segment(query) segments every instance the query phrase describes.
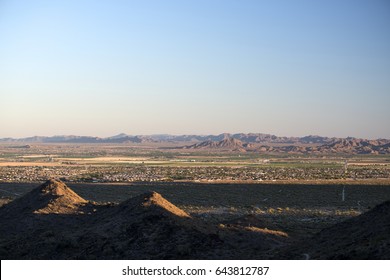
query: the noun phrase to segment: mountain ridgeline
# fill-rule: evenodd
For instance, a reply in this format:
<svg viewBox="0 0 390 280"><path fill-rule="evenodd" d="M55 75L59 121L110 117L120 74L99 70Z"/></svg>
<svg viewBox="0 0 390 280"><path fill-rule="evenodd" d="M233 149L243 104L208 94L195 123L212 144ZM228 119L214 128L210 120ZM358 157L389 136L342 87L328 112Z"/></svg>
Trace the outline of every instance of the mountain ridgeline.
<svg viewBox="0 0 390 280"><path fill-rule="evenodd" d="M316 136L312 135L301 137L282 137L269 134L257 133L243 133L233 134L225 133L217 135L170 135L166 134L152 135L139 135L133 136L122 133L111 137L102 138L98 137L66 135L62 136L38 136L23 138L1 138L0 142L11 143L49 143L110 144L153 144L165 149L164 144L175 144L175 149L198 150L217 150L235 152L281 153L312 154L331 154L335 153L352 154L390 154L390 139L377 139L373 140L350 137L342 138Z"/></svg>

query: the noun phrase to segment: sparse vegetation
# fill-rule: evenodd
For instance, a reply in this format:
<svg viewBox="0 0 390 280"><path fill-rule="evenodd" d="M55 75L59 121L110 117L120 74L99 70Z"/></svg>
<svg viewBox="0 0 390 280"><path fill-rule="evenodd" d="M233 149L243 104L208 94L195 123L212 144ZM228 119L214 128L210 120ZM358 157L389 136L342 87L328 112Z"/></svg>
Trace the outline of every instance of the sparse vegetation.
<svg viewBox="0 0 390 280"><path fill-rule="evenodd" d="M61 182L51 180L1 207L0 208L0 254L3 259L70 259L198 259L223 259L302 258L303 253L295 248L305 239L305 249L313 258L361 258L369 255L372 259L387 258L389 252L374 247L388 241L389 235L385 235L389 212L374 209L374 213L361 214L374 204L387 198L383 194L388 194L388 187L362 186L351 186L348 191L351 199L340 204L339 199L332 190L340 191L334 186L311 186L271 185L267 186L211 185L183 185L179 184L162 187L158 190L182 204L177 207L155 191L138 195L153 185L125 186L101 185L100 191L96 184L80 185L71 187L92 197L97 194L106 198L111 197L107 193L115 194L118 203L98 203L84 199ZM370 247L361 247L357 240L355 253L333 245L333 252L321 247L323 242L331 240L325 233L335 231L339 224L341 237L338 242L345 243L350 225L358 228L363 235L355 235L354 239L361 239L365 232L370 232ZM356 195L364 195L366 205L365 209L354 208L354 199L360 199ZM374 224L368 227L358 219L382 221L384 228ZM302 191L316 195L303 198L298 194ZM318 194L321 194L321 205L318 205ZM202 191L209 199L202 199ZM265 195L269 196L271 201L263 199ZM134 194L129 198L123 194L130 194Z"/></svg>
<svg viewBox="0 0 390 280"><path fill-rule="evenodd" d="M33 215L45 214L48 219L53 216L59 225L65 225L77 231L77 224L86 217L94 217L103 209L113 209L125 200L150 191L156 191L183 210L200 223L205 223L215 230L204 237L211 245L222 241L242 254L227 253L225 246L217 252L198 253L199 237L184 238L182 243L174 245L177 250L167 250L163 253L154 251L155 246L162 246L167 243L166 235L176 230L186 235L183 228L170 225L162 229L153 228L156 216L152 213L147 215L142 226L131 221L125 230L132 233L132 239L125 238L126 234L119 229L114 241L99 233L91 231L88 239L83 235L64 234L63 230L42 229L42 236L35 240L39 246L20 246L18 239L28 242L23 235L3 242L0 235L0 253L7 254L12 247L18 257L46 258L55 251L55 258L99 258L103 256L110 258L128 258L128 248L143 256L151 254L157 258L221 258L274 258L276 252L282 252L278 246L284 247L314 236L323 230L360 215L383 201L390 199L390 164L388 156L350 155L325 155L265 154L224 151L187 151L141 146L132 149L125 145L36 145L25 148L0 146L0 205L12 205L12 200L20 197L37 186L37 182L41 182L53 177L63 180L82 197L89 201L76 206L58 207L55 201L67 201L50 199L45 207L34 210ZM22 232L31 225L30 214L26 214L26 224L20 223ZM64 208L76 219L62 219ZM81 241L87 246L81 256L77 248ZM152 251L139 251L139 241ZM46 218L39 218L36 223L40 225ZM341 198L344 189L346 198L343 202Z"/></svg>

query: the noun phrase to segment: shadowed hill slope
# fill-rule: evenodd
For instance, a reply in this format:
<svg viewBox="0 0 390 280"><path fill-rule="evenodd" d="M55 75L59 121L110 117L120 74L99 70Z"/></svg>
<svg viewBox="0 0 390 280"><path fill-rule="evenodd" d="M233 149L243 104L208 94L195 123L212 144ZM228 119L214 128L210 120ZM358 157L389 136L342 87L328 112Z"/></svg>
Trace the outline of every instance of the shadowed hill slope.
<svg viewBox="0 0 390 280"><path fill-rule="evenodd" d="M101 212L97 214L89 229L82 233L81 241L86 250L78 257L90 259L100 258L109 259L186 259L206 257L212 257L211 249L219 246L223 243L217 234L216 228L192 217L165 199L159 194L155 192L150 192L129 199L116 206Z"/></svg>
<svg viewBox="0 0 390 280"><path fill-rule="evenodd" d="M50 180L22 197L0 208L0 258L5 259L230 259L261 258L265 252L284 244L287 238L285 234L252 227L245 227L217 226L191 216L171 203L155 192L149 192L129 199L117 205L111 204L100 205L83 199L60 181Z"/></svg>
<svg viewBox="0 0 390 280"><path fill-rule="evenodd" d="M377 206L371 210L359 216L351 218L345 221L323 230L311 238L293 246L276 257L283 259L299 259L303 258L320 259L390 259L390 200Z"/></svg>
<svg viewBox="0 0 390 280"><path fill-rule="evenodd" d="M258 217L249 215L217 225L194 217L177 207L155 192L149 192L129 199L119 204L99 204L83 199L60 181L50 180L25 195L0 207L0 259L7 259L267 259L271 258L282 259L390 259L390 200L363 214L323 230L310 238L295 243L287 234Z"/></svg>
<svg viewBox="0 0 390 280"><path fill-rule="evenodd" d="M39 187L34 189L30 192L4 206L1 213L6 213L9 215L16 215L36 213L47 214L76 214L81 205L82 206L89 202L82 198L78 195L61 181L50 179Z"/></svg>
<svg viewBox="0 0 390 280"><path fill-rule="evenodd" d="M94 203L89 202L78 195L61 181L51 179L46 182L25 195L10 202L4 205L0 209L0 237L15 236L19 234L24 234L48 228L65 230L78 223L76 221L84 218L82 214L92 211L95 207Z"/></svg>

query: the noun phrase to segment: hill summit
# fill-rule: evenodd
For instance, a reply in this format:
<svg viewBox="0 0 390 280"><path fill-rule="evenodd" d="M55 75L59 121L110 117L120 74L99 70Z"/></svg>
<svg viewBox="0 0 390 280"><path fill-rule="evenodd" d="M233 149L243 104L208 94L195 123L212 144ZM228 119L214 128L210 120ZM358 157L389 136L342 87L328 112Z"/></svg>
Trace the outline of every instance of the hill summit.
<svg viewBox="0 0 390 280"><path fill-rule="evenodd" d="M188 146L184 147L187 149L218 149L223 150L234 151L245 152L248 145L247 143L243 143L242 141L235 138L229 136L225 136L223 140L219 141L215 141L209 140L198 143Z"/></svg>
<svg viewBox="0 0 390 280"><path fill-rule="evenodd" d="M0 207L0 257L4 259L222 259L241 259L250 256L254 258L264 254L288 242L287 236L261 229L216 225L190 215L167 200L157 192L150 191L131 198L118 204L100 204L85 200L60 181L51 179L22 197Z"/></svg>
<svg viewBox="0 0 390 280"><path fill-rule="evenodd" d="M34 214L76 214L79 210L80 207L88 203L88 201L79 196L62 182L54 179L50 179L40 186L32 190L32 191L4 206L4 210L14 215L18 214L21 215L36 213Z"/></svg>
<svg viewBox="0 0 390 280"><path fill-rule="evenodd" d="M145 211L149 210L162 213L164 212L169 213L175 216L189 218L190 215L167 200L158 193L153 191L151 191L130 199L120 204L119 207L126 208L131 208L134 210L140 210Z"/></svg>

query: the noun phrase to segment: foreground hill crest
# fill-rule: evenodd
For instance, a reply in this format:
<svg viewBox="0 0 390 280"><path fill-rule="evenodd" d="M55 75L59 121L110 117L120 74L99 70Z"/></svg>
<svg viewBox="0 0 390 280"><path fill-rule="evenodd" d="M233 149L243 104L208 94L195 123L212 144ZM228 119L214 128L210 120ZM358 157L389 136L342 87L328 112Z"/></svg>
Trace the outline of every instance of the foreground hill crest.
<svg viewBox="0 0 390 280"><path fill-rule="evenodd" d="M59 180L54 179L50 179L40 186L23 196L13 201L5 206L5 210L11 211L13 215L19 214L19 215L35 213L44 214L74 214L78 212L81 207L89 202L81 197Z"/></svg>
<svg viewBox="0 0 390 280"><path fill-rule="evenodd" d="M78 195L71 189L65 184L62 181L54 179L50 179L47 181L39 187L40 192L44 195L50 195L54 196L63 197L73 200L77 203L80 202L86 202L86 200L85 200Z"/></svg>
<svg viewBox="0 0 390 280"><path fill-rule="evenodd" d="M288 236L272 232L238 227L221 227L191 216L164 198L157 192L152 191L131 198L118 204L100 204L86 201L60 181L51 179L25 195L7 204L0 208L0 258L5 259L219 259L224 258L231 259L244 258L261 253L282 245L287 241ZM244 240L237 242L238 236Z"/></svg>
<svg viewBox="0 0 390 280"><path fill-rule="evenodd" d="M142 206L145 207L158 207L174 215L181 217L190 217L188 213L177 207L173 204L164 198L158 193L153 191L151 192L146 193L140 197L143 201ZM130 198L129 203L133 202Z"/></svg>
<svg viewBox="0 0 390 280"><path fill-rule="evenodd" d="M267 258L290 259L300 259L304 256L314 259L388 259L390 255L389 245L390 215L390 202L386 202L363 214L345 221L323 230L315 235L297 243L283 230L255 216L248 216L244 219L225 221L218 225L190 215L164 198L159 193L152 191L130 198L118 204L108 203L97 203L85 200L59 180L51 179L25 195L5 205L0 208L0 259L263 259Z"/></svg>

